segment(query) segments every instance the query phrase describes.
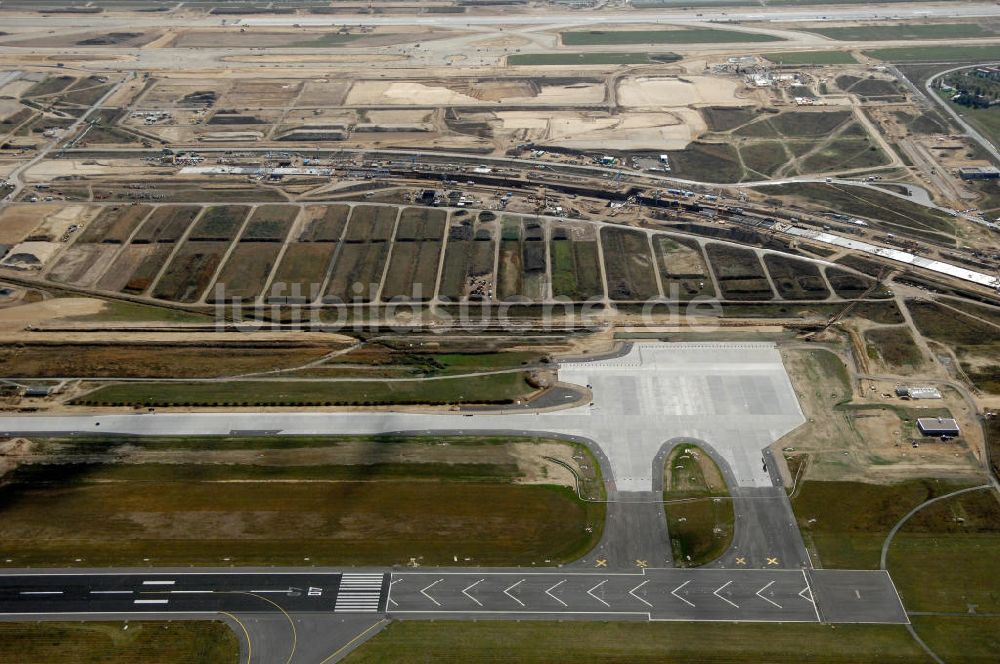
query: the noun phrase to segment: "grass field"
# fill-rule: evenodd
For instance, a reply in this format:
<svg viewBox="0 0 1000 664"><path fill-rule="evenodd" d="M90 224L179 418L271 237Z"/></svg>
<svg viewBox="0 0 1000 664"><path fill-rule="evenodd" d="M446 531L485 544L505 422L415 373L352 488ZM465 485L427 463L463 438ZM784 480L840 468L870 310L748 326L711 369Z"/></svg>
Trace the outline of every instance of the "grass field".
<svg viewBox="0 0 1000 664"><path fill-rule="evenodd" d="M798 260L775 254L767 254L763 259L778 292L784 299L826 299L830 293L820 275L819 268L816 264Z"/></svg>
<svg viewBox="0 0 1000 664"><path fill-rule="evenodd" d="M946 494L963 486L942 480L924 479L885 485L850 482L805 481L792 498L792 505L804 539L814 561L826 568L863 569L878 569L881 547L889 531L901 517L914 507L930 498Z"/></svg>
<svg viewBox="0 0 1000 664"><path fill-rule="evenodd" d="M925 25L857 25L833 28L808 28L809 32L813 32L840 41L893 41L905 39L967 39L975 37L991 37L996 33L988 27L977 23L932 23Z"/></svg>
<svg viewBox="0 0 1000 664"><path fill-rule="evenodd" d="M728 144L691 142L684 150L668 151L672 171L680 177L711 182L730 183L739 181L743 174L736 148Z"/></svg>
<svg viewBox="0 0 1000 664"><path fill-rule="evenodd" d="M509 403L534 391L522 373L509 373L468 378L459 378L428 381L369 381L363 382L341 381L332 382L310 381L269 382L259 381L238 381L207 383L131 383L106 386L81 397L74 402L82 405L157 406L236 406L271 405L278 406L342 404L347 405L475 403Z"/></svg>
<svg viewBox="0 0 1000 664"><path fill-rule="evenodd" d="M550 248L552 259L552 289L554 297L565 297L575 301L580 301L602 296L603 292L598 261L596 242L564 239L551 241Z"/></svg>
<svg viewBox="0 0 1000 664"><path fill-rule="evenodd" d="M946 662L984 662L994 659L1000 645L1000 585L996 575L996 561L1000 555L1000 502L995 491L984 490L964 494L926 507L906 523L894 539L889 552L888 567L907 609L911 611L946 612L954 615L911 616L918 635Z"/></svg>
<svg viewBox="0 0 1000 664"><path fill-rule="evenodd" d="M102 310L96 313L64 318L66 321L89 322L148 322L205 323L211 320L210 316L164 307L160 307L129 302L109 300L105 302Z"/></svg>
<svg viewBox="0 0 1000 664"><path fill-rule="evenodd" d="M665 63L680 60L681 56L671 53L659 53L653 54L642 52L630 52L626 53L608 52L598 53L591 52L587 53L535 53L517 54L508 56L507 63L511 66L554 66L577 65L619 65Z"/></svg>
<svg viewBox="0 0 1000 664"><path fill-rule="evenodd" d="M945 661L951 664L973 664L992 661L1000 650L1000 617L975 615L963 616L922 616L911 616L911 622L920 638L939 656Z"/></svg>
<svg viewBox="0 0 1000 664"><path fill-rule="evenodd" d="M617 300L645 300L657 297L659 293L654 272L656 268L653 262L646 233L616 228L604 227L600 232L607 278L608 296Z"/></svg>
<svg viewBox="0 0 1000 664"><path fill-rule="evenodd" d="M967 612L971 603L979 613L1000 613L1000 581L995 574L996 561L1000 555L1000 502L995 491L983 490L964 494L926 507L908 521L894 539L889 552L888 567L908 610L919 611Z"/></svg>
<svg viewBox="0 0 1000 664"><path fill-rule="evenodd" d="M864 25L841 27L809 28L808 31L841 41L880 41L930 39L956 39L986 37L994 36L995 32L988 27L977 23L939 23L918 25Z"/></svg>
<svg viewBox="0 0 1000 664"><path fill-rule="evenodd" d="M866 50L864 54L871 57L890 62L917 62L970 63L993 60L997 59L997 47L993 45L977 45L975 46L930 46L908 47Z"/></svg>
<svg viewBox="0 0 1000 664"><path fill-rule="evenodd" d="M785 41L781 38L766 34L706 28L692 28L690 29L655 30L641 30L573 31L560 33L562 44L569 46L635 44L685 44L708 43L745 43Z"/></svg>
<svg viewBox="0 0 1000 664"><path fill-rule="evenodd" d="M903 231L911 230L947 234L953 233L952 223L945 213L918 205L901 198L873 190L856 187L815 183L799 183L788 185L767 185L757 188L759 192L774 195L793 195L809 202L844 214L860 216L889 223Z"/></svg>
<svg viewBox="0 0 1000 664"><path fill-rule="evenodd" d="M600 499L601 480L594 460L583 446L544 439L483 437L396 437L223 438L38 440L31 443L44 460L9 471L0 490L0 531L8 564L20 566L190 564L286 565L301 564L376 565L406 564L412 557L424 564L464 564L519 565L570 562L588 551L600 539L604 518L604 503L580 501L573 489L545 479L560 468L544 458L549 455L574 463L573 454L583 461L584 493Z"/></svg>
<svg viewBox="0 0 1000 664"><path fill-rule="evenodd" d="M971 108L953 103L949 99L947 102L952 109L963 117L966 121L975 126L995 145L1000 145L1000 112L998 112L996 107L986 108Z"/></svg>
<svg viewBox="0 0 1000 664"><path fill-rule="evenodd" d="M921 366L924 362L924 358L907 327L898 327L867 330L864 335L867 342L869 355L891 368L915 368Z"/></svg>
<svg viewBox="0 0 1000 664"><path fill-rule="evenodd" d="M239 644L233 631L221 621L157 621L131 620L126 622L0 622L0 662L73 662L77 664L196 664L234 663L238 660Z"/></svg>
<svg viewBox="0 0 1000 664"><path fill-rule="evenodd" d="M89 377L206 377L232 375L274 369L295 367L318 359L337 346L282 347L276 344L259 344L255 347L237 346L226 348L221 346L111 345L62 344L57 346L41 345L0 345L0 371L7 376L30 377L64 377L68 376Z"/></svg>
<svg viewBox="0 0 1000 664"><path fill-rule="evenodd" d="M666 462L664 472L664 499L673 557L680 567L694 567L712 562L726 551L733 539L735 515L732 502L720 469L711 457L695 445L682 444L672 450Z"/></svg>
<svg viewBox="0 0 1000 664"><path fill-rule="evenodd" d="M943 307L935 303L909 300L906 304L917 328L922 335L951 347L961 363L964 371L977 387L990 393L1000 393L1000 338L997 326Z"/></svg>
<svg viewBox="0 0 1000 664"><path fill-rule="evenodd" d="M836 625L664 622L500 622L396 621L344 660L349 664L440 662L445 663L498 663L548 664L552 662L591 662L598 664L679 664L683 663L728 664L735 662L767 662L771 664L798 664L806 660L818 664L877 662L884 664L931 662L902 626L870 625Z"/></svg>
<svg viewBox="0 0 1000 664"><path fill-rule="evenodd" d="M850 53L841 51L805 51L801 52L775 53L761 54L764 58L776 64L795 65L823 65L856 64L856 60Z"/></svg>

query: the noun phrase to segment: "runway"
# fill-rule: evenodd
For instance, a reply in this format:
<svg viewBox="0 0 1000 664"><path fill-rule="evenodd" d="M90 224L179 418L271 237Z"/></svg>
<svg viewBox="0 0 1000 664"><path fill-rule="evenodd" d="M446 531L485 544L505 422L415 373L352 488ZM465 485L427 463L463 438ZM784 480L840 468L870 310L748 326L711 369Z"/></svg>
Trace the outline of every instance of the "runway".
<svg viewBox="0 0 1000 664"><path fill-rule="evenodd" d="M0 617L40 617L65 614L88 616L162 614L197 617L218 614L382 614L399 619L502 619L645 620L873 623L899 624L909 622L887 572L879 571L756 569L645 569L624 573L598 569L587 572L515 569L341 570L254 571L212 570L185 571L89 570L29 571L0 574Z"/></svg>
<svg viewBox="0 0 1000 664"><path fill-rule="evenodd" d="M61 613L164 613L270 612L278 608L289 613L332 612L357 613L376 613L384 611L388 577L384 572L342 572L338 571L296 572L273 570L257 573L227 570L168 572L120 572L98 571L84 572L32 572L0 575L0 613L25 615Z"/></svg>

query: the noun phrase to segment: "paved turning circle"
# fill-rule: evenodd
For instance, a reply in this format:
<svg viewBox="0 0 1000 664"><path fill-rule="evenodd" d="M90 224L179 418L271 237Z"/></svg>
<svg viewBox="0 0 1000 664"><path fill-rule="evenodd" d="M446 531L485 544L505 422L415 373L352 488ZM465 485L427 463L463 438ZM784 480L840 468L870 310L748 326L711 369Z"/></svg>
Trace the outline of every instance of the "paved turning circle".
<svg viewBox="0 0 1000 664"><path fill-rule="evenodd" d="M457 617L487 614L497 617L523 617L560 616L586 618L631 618L654 620L818 622L829 619L820 612L810 574L802 570L717 570L645 569L641 573L477 572L431 571L392 573L386 612L397 617ZM835 578L825 574L822 579L831 621L904 623L908 620L886 573L861 571Z"/></svg>

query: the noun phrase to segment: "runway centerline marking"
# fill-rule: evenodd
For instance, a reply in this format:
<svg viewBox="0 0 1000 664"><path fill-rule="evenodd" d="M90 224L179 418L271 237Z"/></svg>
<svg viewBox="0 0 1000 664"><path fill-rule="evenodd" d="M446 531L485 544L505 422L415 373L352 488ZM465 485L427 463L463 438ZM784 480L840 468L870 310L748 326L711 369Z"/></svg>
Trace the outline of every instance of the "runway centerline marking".
<svg viewBox="0 0 1000 664"><path fill-rule="evenodd" d="M607 581L607 579L604 579L589 590L586 593L596 599L607 607L610 607L610 604L603 599L593 594L593 591L599 588L604 585Z"/></svg>
<svg viewBox="0 0 1000 664"><path fill-rule="evenodd" d="M21 591L19 595L37 596L58 595L62 595L64 591Z"/></svg>
<svg viewBox="0 0 1000 664"><path fill-rule="evenodd" d="M780 604L760 594L776 582L773 580L769 582L755 593L757 596L775 606L780 609L784 608Z"/></svg>
<svg viewBox="0 0 1000 664"><path fill-rule="evenodd" d="M513 599L524 608L525 604L522 601L510 593L509 591L515 588L522 583L523 583L524 579L521 579L515 583L508 588L502 592Z"/></svg>
<svg viewBox="0 0 1000 664"><path fill-rule="evenodd" d="M726 598L719 595L719 592L729 586L732 582L732 580L728 581L713 592L713 596L714 595L736 608L739 608L739 606L730 600Z"/></svg>
<svg viewBox="0 0 1000 664"><path fill-rule="evenodd" d="M568 606L564 601L554 595L552 592L554 590L566 582L566 579L563 579L544 592L565 607Z"/></svg>
<svg viewBox="0 0 1000 664"><path fill-rule="evenodd" d="M486 579L481 578L464 589L461 592L473 601L479 606L482 607L482 603L476 598L471 595L468 591L475 587L477 585Z"/></svg>
<svg viewBox="0 0 1000 664"><path fill-rule="evenodd" d="M428 590L433 587L437 584L444 580L439 578L421 590L420 592L437 606L441 606L439 602L426 592Z"/></svg>
<svg viewBox="0 0 1000 664"><path fill-rule="evenodd" d="M653 607L652 603L651 603L637 595L636 592L638 590L648 583L649 583L649 580L646 580L628 592L628 593L637 599L651 608Z"/></svg>
<svg viewBox="0 0 1000 664"><path fill-rule="evenodd" d="M676 593L683 588L692 581L689 579L683 583L669 593L682 601L692 607L697 606L691 602Z"/></svg>

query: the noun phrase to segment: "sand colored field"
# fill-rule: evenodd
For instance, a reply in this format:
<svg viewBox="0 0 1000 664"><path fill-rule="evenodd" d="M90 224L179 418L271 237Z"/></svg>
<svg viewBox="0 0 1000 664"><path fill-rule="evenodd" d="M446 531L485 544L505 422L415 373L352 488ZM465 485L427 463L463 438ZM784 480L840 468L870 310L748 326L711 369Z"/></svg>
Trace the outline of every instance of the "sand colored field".
<svg viewBox="0 0 1000 664"><path fill-rule="evenodd" d="M605 85L596 83L576 83L568 85L544 85L536 97L512 98L505 100L510 103L531 102L542 104L592 104L604 101L605 95Z"/></svg>
<svg viewBox="0 0 1000 664"><path fill-rule="evenodd" d="M0 309L0 329L19 329L27 325L65 317L91 315L100 312L105 305L105 301L89 298L55 298L8 308Z"/></svg>
<svg viewBox="0 0 1000 664"><path fill-rule="evenodd" d="M396 125L425 123L433 121L433 111L420 110L371 110L367 114L370 123L375 124L392 124Z"/></svg>
<svg viewBox="0 0 1000 664"><path fill-rule="evenodd" d="M84 226L92 220L101 211L100 207L81 205L42 204L29 206L38 213L38 223L29 237L41 240L58 241L64 236L72 225Z"/></svg>
<svg viewBox="0 0 1000 664"><path fill-rule="evenodd" d="M0 244L10 245L22 242L41 221L47 215L53 214L63 206L47 205L19 205L13 204L0 211Z"/></svg>
<svg viewBox="0 0 1000 664"><path fill-rule="evenodd" d="M7 119L21 111L24 107L14 99L0 99L0 122L6 121Z"/></svg>
<svg viewBox="0 0 1000 664"><path fill-rule="evenodd" d="M34 85L33 81L22 78L10 82L0 88L0 94L4 97L18 98L26 91Z"/></svg>
<svg viewBox="0 0 1000 664"><path fill-rule="evenodd" d="M214 91L220 95L230 86L224 79L200 78L184 78L173 80L166 80L161 78L142 96L139 102L140 106L145 109L168 108L181 104L183 97L201 91Z"/></svg>
<svg viewBox="0 0 1000 664"><path fill-rule="evenodd" d="M50 270L47 276L51 280L83 287L90 287L106 269L119 248L113 245L97 244L76 244L62 254L58 261Z"/></svg>
<svg viewBox="0 0 1000 664"><path fill-rule="evenodd" d="M207 132L199 135L198 138L201 140L211 142L224 142L255 141L263 139L263 132L249 131L247 132Z"/></svg>
<svg viewBox="0 0 1000 664"><path fill-rule="evenodd" d="M221 94L216 106L218 108L269 106L282 106L290 104L297 96L304 82L300 80L241 80L237 79L232 85L228 92Z"/></svg>
<svg viewBox="0 0 1000 664"><path fill-rule="evenodd" d="M643 108L656 107L674 107L700 104L723 105L741 105L746 103L736 97L738 81L719 77L697 76L686 76L682 78L672 77L633 77L622 79L618 86L618 101L622 106Z"/></svg>
<svg viewBox="0 0 1000 664"><path fill-rule="evenodd" d="M342 104L352 84L345 80L333 80L325 78L305 81L297 101L297 106L336 106Z"/></svg>
<svg viewBox="0 0 1000 664"><path fill-rule="evenodd" d="M56 178L68 176L109 176L130 178L142 175L170 175L175 169L148 165L138 160L94 159L78 159L72 160L62 159L41 161L25 171L25 181L48 181Z"/></svg>
<svg viewBox="0 0 1000 664"><path fill-rule="evenodd" d="M14 267L22 269L41 269L52 259L63 245L55 242L33 242L25 242L15 245L0 263L0 265L7 267Z"/></svg>
<svg viewBox="0 0 1000 664"><path fill-rule="evenodd" d="M388 62L407 60L411 57L400 54L268 54L249 54L225 56L219 59L225 62L250 63L311 63L328 64Z"/></svg>
<svg viewBox="0 0 1000 664"><path fill-rule="evenodd" d="M549 143L582 149L595 148L636 149L684 149L704 128L704 124L697 112L691 109L676 109L669 113L630 113L614 116L604 114L565 111L543 112L516 111L495 113L501 124L500 132L528 131L532 139L543 144Z"/></svg>
<svg viewBox="0 0 1000 664"><path fill-rule="evenodd" d="M603 102L606 90L601 83L581 82L564 85L543 85L540 90L527 81L508 80L502 81L478 81L470 85L449 85L412 81L377 81L366 80L356 82L347 95L346 104L359 106L376 105L430 105L434 106L453 105L534 104L591 104Z"/></svg>
<svg viewBox="0 0 1000 664"><path fill-rule="evenodd" d="M425 105L478 104L482 102L474 97L460 93L442 85L431 85L423 83L406 81L358 81L351 88L346 100L346 104L363 106L374 105Z"/></svg>
<svg viewBox="0 0 1000 664"><path fill-rule="evenodd" d="M136 244L126 246L123 251L97 283L96 287L103 290L114 291L121 291L129 281L138 266L147 258L159 250L161 245L149 243L151 244Z"/></svg>

